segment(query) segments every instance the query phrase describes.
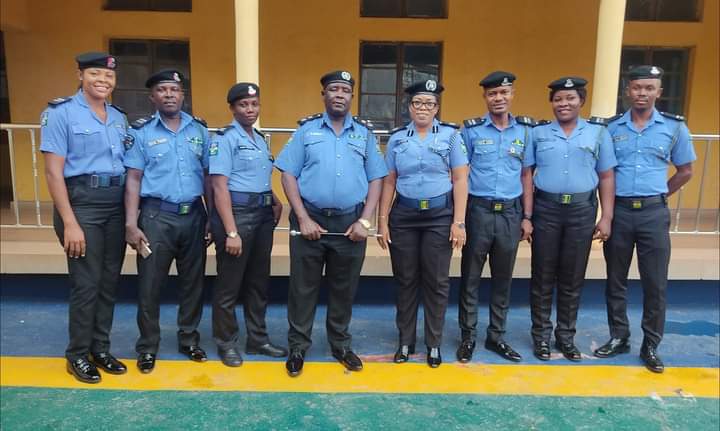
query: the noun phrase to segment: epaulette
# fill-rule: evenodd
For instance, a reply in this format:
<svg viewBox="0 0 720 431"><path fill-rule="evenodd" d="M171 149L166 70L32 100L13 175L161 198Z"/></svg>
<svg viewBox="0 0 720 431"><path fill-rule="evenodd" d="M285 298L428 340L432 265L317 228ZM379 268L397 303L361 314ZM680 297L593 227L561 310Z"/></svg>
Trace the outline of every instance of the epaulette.
<svg viewBox="0 0 720 431"><path fill-rule="evenodd" d="M131 127L135 129L139 129L143 127L147 124L155 117L151 116L148 116L150 117L142 117L136 120L131 123Z"/></svg>
<svg viewBox="0 0 720 431"><path fill-rule="evenodd" d="M366 119L363 119L357 116L353 116L352 119L356 122L362 125L368 129L372 131L374 127L371 121Z"/></svg>
<svg viewBox="0 0 720 431"><path fill-rule="evenodd" d="M253 130L261 136L264 138L262 139L267 139L267 136L263 132L256 128L253 128Z"/></svg>
<svg viewBox="0 0 720 431"><path fill-rule="evenodd" d="M390 133L391 135L397 132L407 129L407 126L399 126L401 127L397 127L391 130Z"/></svg>
<svg viewBox="0 0 720 431"><path fill-rule="evenodd" d="M54 107L67 102L71 100L73 98L71 97L58 97L60 98L56 98L48 102L48 105L52 107Z"/></svg>
<svg viewBox="0 0 720 431"><path fill-rule="evenodd" d="M323 114L322 113L318 113L303 118L297 121L298 126L299 125L303 125L309 121L317 119L322 117Z"/></svg>
<svg viewBox="0 0 720 431"><path fill-rule="evenodd" d="M520 124L525 125L532 127L538 126L538 122L531 117L527 116L516 116L515 118L516 122Z"/></svg>
<svg viewBox="0 0 720 431"><path fill-rule="evenodd" d="M121 113L125 115L127 115L126 111L119 107L119 106L112 104L109 105Z"/></svg>
<svg viewBox="0 0 720 431"><path fill-rule="evenodd" d="M685 117L680 115L670 113L666 112L660 112L661 115L665 117L673 119L679 121L685 121Z"/></svg>
<svg viewBox="0 0 720 431"><path fill-rule="evenodd" d="M199 117L193 116L193 119L202 125L207 128L207 124L206 121Z"/></svg>
<svg viewBox="0 0 720 431"><path fill-rule="evenodd" d="M609 124L614 121L615 121L620 118L625 114L621 113L620 113L606 119L607 124Z"/></svg>
<svg viewBox="0 0 720 431"><path fill-rule="evenodd" d="M450 122L440 121L439 120L439 124L444 126L451 127L457 129L461 128L460 127L458 124Z"/></svg>
<svg viewBox="0 0 720 431"><path fill-rule="evenodd" d="M607 126L609 122L608 119L601 117L595 116L591 116L588 120L589 123L603 126Z"/></svg>
<svg viewBox="0 0 720 431"><path fill-rule="evenodd" d="M481 125L485 123L486 122L486 118L482 117L475 117L477 118L468 119L463 121L464 127L469 128Z"/></svg>
<svg viewBox="0 0 720 431"><path fill-rule="evenodd" d="M230 130L231 130L233 126L231 125L229 125L216 131L215 134L222 136L223 135Z"/></svg>
<svg viewBox="0 0 720 431"><path fill-rule="evenodd" d="M539 126L550 124L553 122L549 120L539 120L537 123L538 127Z"/></svg>

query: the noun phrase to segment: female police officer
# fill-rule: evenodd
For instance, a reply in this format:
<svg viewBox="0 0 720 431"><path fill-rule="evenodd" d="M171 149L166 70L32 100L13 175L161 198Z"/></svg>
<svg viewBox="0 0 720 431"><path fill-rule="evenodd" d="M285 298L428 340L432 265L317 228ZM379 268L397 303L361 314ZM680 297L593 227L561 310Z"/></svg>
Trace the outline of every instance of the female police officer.
<svg viewBox="0 0 720 431"><path fill-rule="evenodd" d="M69 343L65 353L68 372L81 382L98 383L101 379L97 366L110 374L124 374L127 368L109 353L115 293L125 252L123 194L125 176L123 140L126 134L127 124L124 112L106 102L116 85L116 58L103 53L90 52L77 56L80 90L72 97L53 99L41 116L41 150L44 154L48 187L54 203L54 224L56 233L68 257L68 267L71 283L69 306Z"/></svg>
<svg viewBox="0 0 720 431"><path fill-rule="evenodd" d="M605 240L609 239L614 203L614 168L616 161L611 140L604 124L593 124L579 117L579 112L586 99L585 79L574 77L564 77L550 83L550 99L556 120L552 122L544 121L534 129L531 148L526 149L527 166L535 166L534 183L535 187L534 212L532 206L523 210L531 216L534 227L532 238L531 281L531 311L534 354L539 360L548 360L550 356L549 342L552 326L550 319L553 292L557 287L557 324L555 330L556 346L569 361L581 361L581 354L574 343L575 328L579 303L592 239ZM597 200L596 189L599 185L602 216L596 226Z"/></svg>
<svg viewBox="0 0 720 431"><path fill-rule="evenodd" d="M270 343L266 329L265 316L267 305L267 287L269 280L273 230L281 214L282 206L271 190L271 176L273 164L273 157L263 135L253 128L259 114L259 87L252 83L239 83L230 88L227 98L234 120L229 126L218 132L209 149L209 163L214 191L215 211L210 219L217 252L217 279L214 287L213 310L213 333L222 362L228 366L239 366L243 362L237 346L239 335L235 306L242 289L244 296L244 315L247 333L246 350L247 354L262 354L274 357L283 357L287 355L287 351Z"/></svg>
<svg viewBox="0 0 720 431"><path fill-rule="evenodd" d="M436 120L439 107L439 95L444 88L433 79L412 84L404 91L410 95L409 113L412 120L407 126L394 130L388 144L386 158L389 174L383 182L378 229L380 246L384 249L389 245L394 276L399 284L396 321L400 334L399 347L393 359L398 363L406 362L415 349L418 294L422 294L425 319L425 338L428 366L435 368L441 364L440 346L449 290L449 267L453 248L461 249L465 242L465 230L464 221L468 191L467 187L468 161L464 144L456 126ZM390 206L397 191L397 195L391 211Z"/></svg>

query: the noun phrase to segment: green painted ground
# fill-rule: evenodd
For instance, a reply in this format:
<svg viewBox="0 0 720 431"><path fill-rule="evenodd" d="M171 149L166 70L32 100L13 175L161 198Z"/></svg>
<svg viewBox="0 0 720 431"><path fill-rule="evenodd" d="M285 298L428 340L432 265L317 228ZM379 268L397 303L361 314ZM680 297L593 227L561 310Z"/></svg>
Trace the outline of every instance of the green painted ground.
<svg viewBox="0 0 720 431"><path fill-rule="evenodd" d="M272 430L298 429L327 430L436 429L444 431L455 429L552 430L716 430L720 429L720 399L684 399L676 397L659 400L648 398L593 398L514 396L448 395L246 393L204 392L152 392L15 388L2 387L0 391L0 426L1 430L126 429L197 429Z"/></svg>

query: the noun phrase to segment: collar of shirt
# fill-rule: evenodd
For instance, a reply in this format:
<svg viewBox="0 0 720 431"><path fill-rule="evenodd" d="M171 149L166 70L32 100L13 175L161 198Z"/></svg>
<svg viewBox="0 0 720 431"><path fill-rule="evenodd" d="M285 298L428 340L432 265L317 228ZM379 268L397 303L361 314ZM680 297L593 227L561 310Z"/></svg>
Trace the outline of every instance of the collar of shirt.
<svg viewBox="0 0 720 431"><path fill-rule="evenodd" d="M411 136L415 135L416 129L416 127L414 121L410 121L410 122L407 127L407 136ZM428 132L432 133L436 133L439 129L439 122L440 121L435 118L434 118L431 126L428 130Z"/></svg>
<svg viewBox="0 0 720 431"><path fill-rule="evenodd" d="M262 142L264 142L264 138L260 135L253 129L252 134L253 132L253 138L250 137L247 132L237 120L234 118L231 124L233 128L237 131L241 138L245 139L257 148L263 150L268 149L263 147Z"/></svg>
<svg viewBox="0 0 720 431"><path fill-rule="evenodd" d="M580 117L578 117L576 126L569 137L567 136L558 122L556 118L550 125L551 129L556 136L565 139L572 139L579 135L586 126L588 124L586 120Z"/></svg>
<svg viewBox="0 0 720 431"><path fill-rule="evenodd" d="M165 124L160 115L159 111L156 111L153 117L155 122L156 122L155 126L161 125L169 132L175 134L180 134L183 130L187 126L192 123L193 119L190 115L183 111L180 111L181 122L179 127L178 127L177 131L173 131Z"/></svg>
<svg viewBox="0 0 720 431"><path fill-rule="evenodd" d="M632 109L628 109L618 121L618 124L625 124L625 126L636 132L642 132L636 129L634 124L632 121ZM647 129L652 123L665 123L665 119L659 112L655 107L653 110L651 117L644 127L643 130Z"/></svg>
<svg viewBox="0 0 720 431"><path fill-rule="evenodd" d="M92 114L93 118L95 118L99 122L104 124L97 116L93 110L91 109L89 105L82 89L79 89L77 93L73 97L80 105L90 110ZM104 100L104 105L108 116L108 120L110 115L110 111L108 108L109 104ZM107 120L107 124L110 124L111 121L108 121Z"/></svg>
<svg viewBox="0 0 720 431"><path fill-rule="evenodd" d="M322 121L320 122L318 127L321 128L325 125L334 133L334 129L331 121L327 112L323 112ZM342 133L349 128L353 127L353 121L349 112L344 119Z"/></svg>
<svg viewBox="0 0 720 431"><path fill-rule="evenodd" d="M484 126L487 127L492 127L496 129L497 131L501 132L501 131L492 121L492 119L489 113L486 113L484 117L486 121L485 120ZM509 113L508 115L508 119L509 119L508 125L503 131L511 128L515 126L517 123L514 116L513 115Z"/></svg>

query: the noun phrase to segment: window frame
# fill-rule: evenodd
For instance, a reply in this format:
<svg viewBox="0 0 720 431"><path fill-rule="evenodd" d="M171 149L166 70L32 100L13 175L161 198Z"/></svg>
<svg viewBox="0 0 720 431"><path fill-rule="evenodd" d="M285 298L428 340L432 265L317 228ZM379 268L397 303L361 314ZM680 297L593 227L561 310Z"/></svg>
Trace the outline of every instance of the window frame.
<svg viewBox="0 0 720 431"><path fill-rule="evenodd" d="M407 0L396 0L400 2L400 15L396 16L378 15L370 15L365 13L364 6L364 0L359 0L360 16L362 18L387 19L447 19L449 14L449 0L438 0L442 2L442 12L440 16L414 15L409 15L407 12Z"/></svg>
<svg viewBox="0 0 720 431"><path fill-rule="evenodd" d="M188 0L190 1L190 5L189 9L159 9L152 6L155 4L155 0L145 0L149 6L146 8L113 8L109 7L109 0L103 0L102 9L103 11L114 12L168 12L173 13L177 12L184 13L191 13L193 8L193 0Z"/></svg>

